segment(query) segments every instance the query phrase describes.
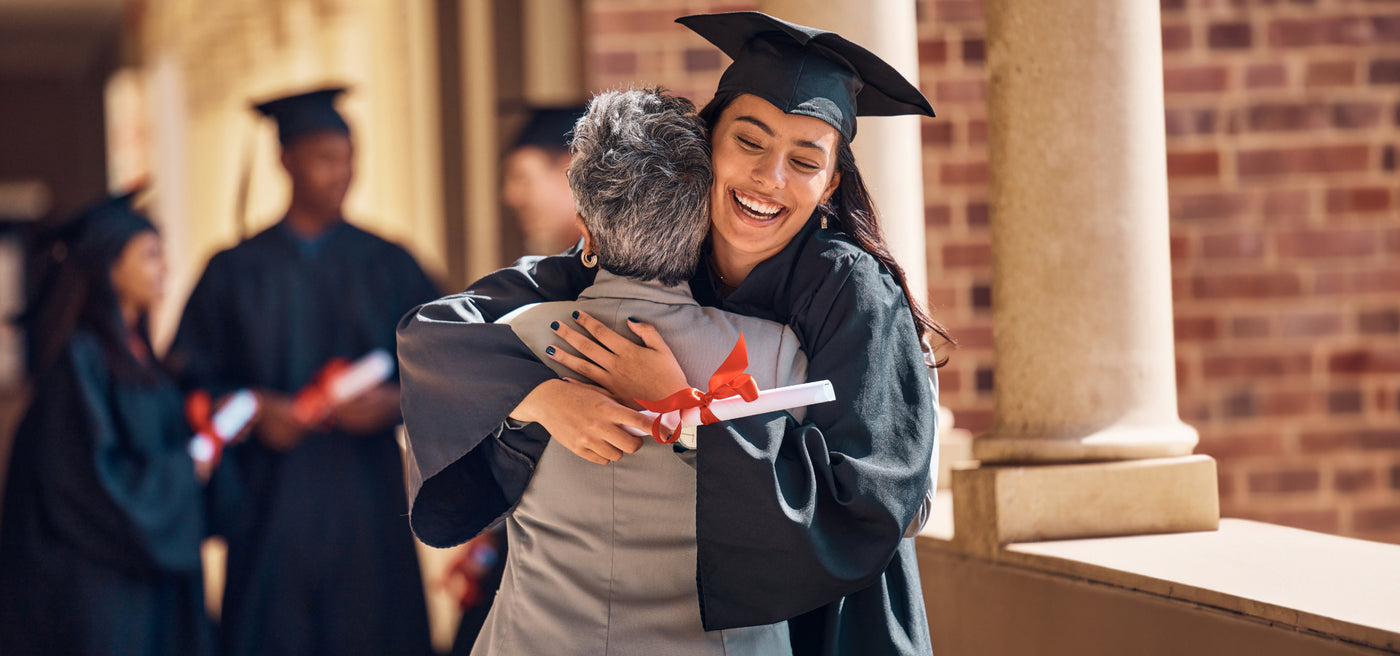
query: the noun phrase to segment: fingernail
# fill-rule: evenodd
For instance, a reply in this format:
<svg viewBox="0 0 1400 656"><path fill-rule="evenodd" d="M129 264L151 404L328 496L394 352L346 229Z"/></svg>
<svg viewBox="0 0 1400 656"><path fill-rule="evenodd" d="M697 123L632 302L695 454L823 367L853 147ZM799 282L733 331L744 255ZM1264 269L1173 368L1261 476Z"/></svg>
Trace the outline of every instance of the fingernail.
<svg viewBox="0 0 1400 656"><path fill-rule="evenodd" d="M580 315L579 311L575 311L571 314L574 319L578 319Z"/></svg>
<svg viewBox="0 0 1400 656"><path fill-rule="evenodd" d="M639 320L634 317L630 317L629 316L628 321L634 323L641 323L640 320Z"/></svg>
<svg viewBox="0 0 1400 656"><path fill-rule="evenodd" d="M553 321L550 325L550 329L553 330L558 330L560 325L558 321Z"/></svg>
<svg viewBox="0 0 1400 656"><path fill-rule="evenodd" d="M556 353L556 349L552 346L548 346L546 349L546 353L549 355L553 355Z"/></svg>

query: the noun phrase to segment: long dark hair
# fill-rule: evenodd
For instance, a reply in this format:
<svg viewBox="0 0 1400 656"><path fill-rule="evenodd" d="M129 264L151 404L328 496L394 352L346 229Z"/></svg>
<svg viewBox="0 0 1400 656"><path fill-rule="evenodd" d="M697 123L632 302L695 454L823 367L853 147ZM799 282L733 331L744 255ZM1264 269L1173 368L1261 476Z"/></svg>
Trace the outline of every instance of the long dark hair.
<svg viewBox="0 0 1400 656"><path fill-rule="evenodd" d="M152 368L142 364L128 346L132 337L139 339L149 352L150 346L146 317L140 317L132 335L122 318L119 299L111 280L112 269L128 242L138 234L156 229L143 217L109 202L89 209L63 226L37 237L32 267L31 303L17 319L28 335L31 372L35 375L56 364L76 332L81 329L92 332L103 350L114 376L126 380L149 381L155 376Z"/></svg>
<svg viewBox="0 0 1400 656"><path fill-rule="evenodd" d="M885 240L873 199L861 175L849 142L838 134L839 141L836 166L840 176L838 186L826 203L816 209L827 221L829 230L838 231L876 259L893 277L904 293L921 341L936 333L942 343L925 347L937 351L945 345L957 345L945 328L931 317L909 288L905 272L894 259ZM713 133L723 110L738 94L724 93L716 96L699 112ZM934 366L941 367L948 361L946 356L934 362Z"/></svg>

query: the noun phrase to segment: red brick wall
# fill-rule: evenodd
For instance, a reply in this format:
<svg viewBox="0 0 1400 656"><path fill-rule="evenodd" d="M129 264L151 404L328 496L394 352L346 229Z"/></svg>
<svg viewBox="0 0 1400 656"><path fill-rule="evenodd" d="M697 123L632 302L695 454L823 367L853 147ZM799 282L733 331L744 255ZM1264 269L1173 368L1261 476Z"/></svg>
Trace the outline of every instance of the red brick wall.
<svg viewBox="0 0 1400 656"><path fill-rule="evenodd" d="M1400 113L1400 5L1339 0L1161 0L1179 397L1182 418L1201 431L1200 451L1218 458L1223 513L1341 534L1400 542L1400 203L1396 165ZM923 124L926 222L929 228L929 301L962 343L941 375L943 398L963 427L985 432L992 419L992 345L987 188L985 28L982 0L921 0L918 5L922 87L940 116ZM752 8L756 2L685 0L590 0L586 12L590 39L588 68L592 89L631 83L659 83L704 103L728 59L670 20L686 13Z"/></svg>

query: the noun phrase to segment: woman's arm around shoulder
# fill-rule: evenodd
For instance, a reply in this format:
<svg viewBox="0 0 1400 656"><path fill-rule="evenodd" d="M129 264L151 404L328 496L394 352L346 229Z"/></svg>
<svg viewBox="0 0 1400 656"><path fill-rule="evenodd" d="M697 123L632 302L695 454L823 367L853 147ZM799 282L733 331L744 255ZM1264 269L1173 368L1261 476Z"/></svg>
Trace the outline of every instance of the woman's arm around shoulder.
<svg viewBox="0 0 1400 656"><path fill-rule="evenodd" d="M519 467L494 466L490 463L459 463L463 458L484 459L501 456L475 452L491 435L499 435L507 415L540 383L557 378L505 324L490 323L508 312L530 303L573 299L592 281L593 271L583 267L571 251L557 256L527 258L482 278L465 291L414 308L398 323L397 340L404 425L410 439L410 454L424 483L455 464L478 479L494 471L519 471ZM452 503L451 499L437 498L442 486L413 485L409 496L412 507L430 513L431 509L418 504ZM514 481L485 481L489 486L515 489Z"/></svg>

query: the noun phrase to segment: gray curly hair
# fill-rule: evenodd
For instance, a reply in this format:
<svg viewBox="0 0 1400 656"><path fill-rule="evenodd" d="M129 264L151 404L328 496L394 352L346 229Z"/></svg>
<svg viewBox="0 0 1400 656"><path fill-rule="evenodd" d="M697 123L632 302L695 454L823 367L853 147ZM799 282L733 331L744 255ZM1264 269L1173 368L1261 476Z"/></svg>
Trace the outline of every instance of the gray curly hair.
<svg viewBox="0 0 1400 656"><path fill-rule="evenodd" d="M600 266L617 275L669 285L684 283L693 275L709 225L709 192L713 176L707 131L692 102L657 88L607 91L594 97L574 127L571 148L574 155L567 173L576 208L593 238Z"/></svg>

